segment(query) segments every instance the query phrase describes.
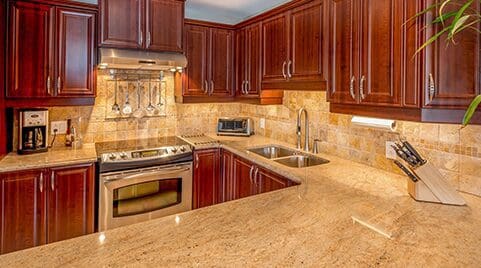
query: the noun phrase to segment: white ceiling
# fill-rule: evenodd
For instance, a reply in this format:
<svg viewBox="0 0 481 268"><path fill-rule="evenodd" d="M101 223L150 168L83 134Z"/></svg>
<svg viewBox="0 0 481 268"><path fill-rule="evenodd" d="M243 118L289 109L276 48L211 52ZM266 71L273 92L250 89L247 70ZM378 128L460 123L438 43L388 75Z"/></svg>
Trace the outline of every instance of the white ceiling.
<svg viewBox="0 0 481 268"><path fill-rule="evenodd" d="M283 4L293 0L186 0L185 14L186 18L202 20L228 24L236 24L246 19Z"/></svg>

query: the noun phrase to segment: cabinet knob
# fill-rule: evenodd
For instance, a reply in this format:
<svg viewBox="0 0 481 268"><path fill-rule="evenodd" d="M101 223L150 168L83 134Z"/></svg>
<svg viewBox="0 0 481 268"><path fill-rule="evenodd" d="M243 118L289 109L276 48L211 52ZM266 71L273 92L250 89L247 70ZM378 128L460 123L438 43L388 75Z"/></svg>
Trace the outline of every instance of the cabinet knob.
<svg viewBox="0 0 481 268"><path fill-rule="evenodd" d="M435 83L434 78L431 72L429 75L429 98L430 102L432 101L435 95Z"/></svg>
<svg viewBox="0 0 481 268"><path fill-rule="evenodd" d="M39 188L41 194L43 191L44 177L43 173L40 173L39 184Z"/></svg>
<svg viewBox="0 0 481 268"><path fill-rule="evenodd" d="M51 190L54 191L55 191L55 175L53 171L51 174Z"/></svg>
<svg viewBox="0 0 481 268"><path fill-rule="evenodd" d="M287 64L285 60L283 63L282 70L282 72L284 79L287 79L286 70L285 71L286 67Z"/></svg>
<svg viewBox="0 0 481 268"><path fill-rule="evenodd" d="M352 76L350 82L350 94L353 100L354 99L355 101L356 97L354 91L354 86L355 80L356 80L354 76Z"/></svg>
<svg viewBox="0 0 481 268"><path fill-rule="evenodd" d="M292 78L291 68L292 66L292 62L293 61L289 60L287 66L287 77L288 79Z"/></svg>
<svg viewBox="0 0 481 268"><path fill-rule="evenodd" d="M47 78L46 84L47 90L47 94L50 95L51 95L51 79L49 75Z"/></svg>
<svg viewBox="0 0 481 268"><path fill-rule="evenodd" d="M366 79L365 76L362 76L360 80L360 86L359 84L360 94L361 100L364 100L366 96L365 97L364 90L364 83Z"/></svg>
<svg viewBox="0 0 481 268"><path fill-rule="evenodd" d="M204 94L208 94L209 93L209 89L207 80L205 80L204 83Z"/></svg>

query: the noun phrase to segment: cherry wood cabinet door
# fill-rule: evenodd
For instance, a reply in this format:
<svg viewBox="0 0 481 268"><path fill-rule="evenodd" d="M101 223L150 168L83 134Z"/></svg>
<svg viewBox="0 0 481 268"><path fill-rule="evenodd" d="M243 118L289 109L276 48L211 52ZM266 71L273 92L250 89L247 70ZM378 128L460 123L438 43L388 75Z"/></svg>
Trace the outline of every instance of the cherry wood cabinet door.
<svg viewBox="0 0 481 268"><path fill-rule="evenodd" d="M246 86L247 96L259 96L261 89L261 85L262 49L262 45L261 41L262 37L261 32L261 28L259 23L253 25L246 28L246 41L245 45L247 58L246 61Z"/></svg>
<svg viewBox="0 0 481 268"><path fill-rule="evenodd" d="M425 52L425 74L423 83L424 87L424 94L423 107L463 109L466 108L476 95L481 94L480 81L480 41L481 35L475 30L468 29L456 35L456 45L452 44L446 45L444 35L436 42L427 48ZM426 30L426 39L440 31L441 26L435 26ZM427 22L432 21L436 14L427 13ZM439 0L428 0L426 4L430 5L442 2ZM475 1L474 7L479 11L481 10L481 2ZM479 29L480 25L478 22L473 28ZM460 4L464 4L464 1L457 0ZM448 12L451 7L447 7L446 12Z"/></svg>
<svg viewBox="0 0 481 268"><path fill-rule="evenodd" d="M54 15L54 7L47 5L18 1L9 1L9 25L7 57L7 89L6 96L12 98L20 98L47 97L53 93L54 77L53 61L54 53L53 35Z"/></svg>
<svg viewBox="0 0 481 268"><path fill-rule="evenodd" d="M332 67L331 78L331 84L328 95L330 103L355 104L357 101L357 87L359 81L357 80L358 70L357 65L360 63L357 57L358 53L358 31L354 29L358 23L359 16L357 12L360 7L359 5L360 1L350 0L333 0L330 5L331 23L331 50L330 54Z"/></svg>
<svg viewBox="0 0 481 268"><path fill-rule="evenodd" d="M145 33L143 32L144 22L143 0L99 0L99 6L101 17L100 30L101 46L109 47L130 48L143 48L144 44L144 37Z"/></svg>
<svg viewBox="0 0 481 268"><path fill-rule="evenodd" d="M174 0L146 0L146 48L149 50L164 51L179 52L183 52L182 40L183 36L184 10L184 1Z"/></svg>
<svg viewBox="0 0 481 268"><path fill-rule="evenodd" d="M184 87L183 96L198 96L207 95L209 87L207 72L208 60L209 42L209 30L207 27L192 25L185 25L184 32L185 30L185 52L188 62L184 77Z"/></svg>
<svg viewBox="0 0 481 268"><path fill-rule="evenodd" d="M360 9L361 21L360 32L361 36L360 51L361 67L358 79L359 99L362 104L389 106L401 106L402 55L402 44L403 10L403 0L364 0Z"/></svg>
<svg viewBox="0 0 481 268"><path fill-rule="evenodd" d="M262 58L263 56L262 65L262 82L277 82L286 81L289 45L289 36L288 31L289 27L288 22L288 13L284 13L267 19L262 22Z"/></svg>
<svg viewBox="0 0 481 268"><path fill-rule="evenodd" d="M95 190L94 186L95 174L95 169L93 164L86 164L77 166L54 168L50 169L47 187L48 197L48 223L47 242L50 243L92 233L94 232L94 210Z"/></svg>
<svg viewBox="0 0 481 268"><path fill-rule="evenodd" d="M46 190L46 181L44 170L34 170L32 171L26 171L0 174L0 191L1 195L0 204L1 228L0 241L1 239L0 253L3 254L35 246L41 245L46 243Z"/></svg>
<svg viewBox="0 0 481 268"><path fill-rule="evenodd" d="M217 204L219 201L219 190L221 189L220 180L220 154L219 149L207 149L209 150L194 151L194 179L193 208L195 209Z"/></svg>
<svg viewBox="0 0 481 268"><path fill-rule="evenodd" d="M310 80L323 81L323 58L322 49L323 41L321 37L323 22L323 5L324 1L314 1L313 3L306 4L292 10L290 14L290 52L289 58L291 62L288 66L292 81L300 80L301 81Z"/></svg>
<svg viewBox="0 0 481 268"><path fill-rule="evenodd" d="M289 187L290 186L291 186L290 180L284 178L265 169L261 168L259 168L257 173L257 177L256 180L259 186L259 191L260 193L264 193Z"/></svg>
<svg viewBox="0 0 481 268"><path fill-rule="evenodd" d="M217 96L232 96L234 92L233 90L234 84L234 63L233 59L234 53L234 31L222 29L212 28L210 31L210 42L209 51L210 59L208 68L209 70L209 87L210 95Z"/></svg>
<svg viewBox="0 0 481 268"><path fill-rule="evenodd" d="M233 170L234 192L234 199L244 198L256 194L257 192L256 186L253 181L252 178L255 167L252 163L246 160L236 156L234 156L233 163Z"/></svg>
<svg viewBox="0 0 481 268"><path fill-rule="evenodd" d="M57 58L56 96L95 96L95 73L96 55L95 26L96 12L81 11L77 9L57 8L57 49L58 53Z"/></svg>
<svg viewBox="0 0 481 268"><path fill-rule="evenodd" d="M221 178L222 182L221 193L221 202L225 202L230 201L235 199L235 195L234 192L235 186L233 178L233 161L234 155L230 152L222 149L221 156Z"/></svg>
<svg viewBox="0 0 481 268"><path fill-rule="evenodd" d="M246 81L248 80L247 68L248 64L248 55L247 42L246 29L244 28L237 31L236 36L236 45L235 49L236 57L235 56L236 62L236 96L245 96Z"/></svg>

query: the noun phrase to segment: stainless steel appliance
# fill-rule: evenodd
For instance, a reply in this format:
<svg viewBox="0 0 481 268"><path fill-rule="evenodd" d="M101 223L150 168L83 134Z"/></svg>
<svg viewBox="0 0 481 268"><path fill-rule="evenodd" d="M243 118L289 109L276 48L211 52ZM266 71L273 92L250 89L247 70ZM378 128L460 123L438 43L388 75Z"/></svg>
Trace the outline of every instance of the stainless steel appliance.
<svg viewBox="0 0 481 268"><path fill-rule="evenodd" d="M98 166L100 175L99 198L99 232L109 229L191 210L192 206L192 149L186 142L176 137L166 137L168 138L127 141L101 143L95 144L99 157Z"/></svg>
<svg viewBox="0 0 481 268"><path fill-rule="evenodd" d="M212 138L203 134L198 134L196 135L182 135L181 138L193 146L196 150L216 147L220 147L221 144L220 141Z"/></svg>
<svg viewBox="0 0 481 268"><path fill-rule="evenodd" d="M243 117L241 118L219 118L218 121L217 131L217 135L232 136L250 136L254 134L252 119Z"/></svg>
<svg viewBox="0 0 481 268"><path fill-rule="evenodd" d="M30 109L26 110L19 110L19 135L18 148L17 152L20 154L26 154L39 153L48 151L48 122L49 122L47 109Z"/></svg>

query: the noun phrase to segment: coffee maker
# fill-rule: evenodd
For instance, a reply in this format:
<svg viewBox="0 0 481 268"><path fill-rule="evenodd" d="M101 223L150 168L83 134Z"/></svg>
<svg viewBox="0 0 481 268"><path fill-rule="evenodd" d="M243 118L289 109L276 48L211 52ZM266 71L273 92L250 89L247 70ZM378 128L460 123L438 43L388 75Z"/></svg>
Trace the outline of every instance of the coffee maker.
<svg viewBox="0 0 481 268"><path fill-rule="evenodd" d="M28 109L24 110L19 110L19 136L18 150L17 150L19 154L28 154L39 153L48 151L48 122L49 122L47 109Z"/></svg>

